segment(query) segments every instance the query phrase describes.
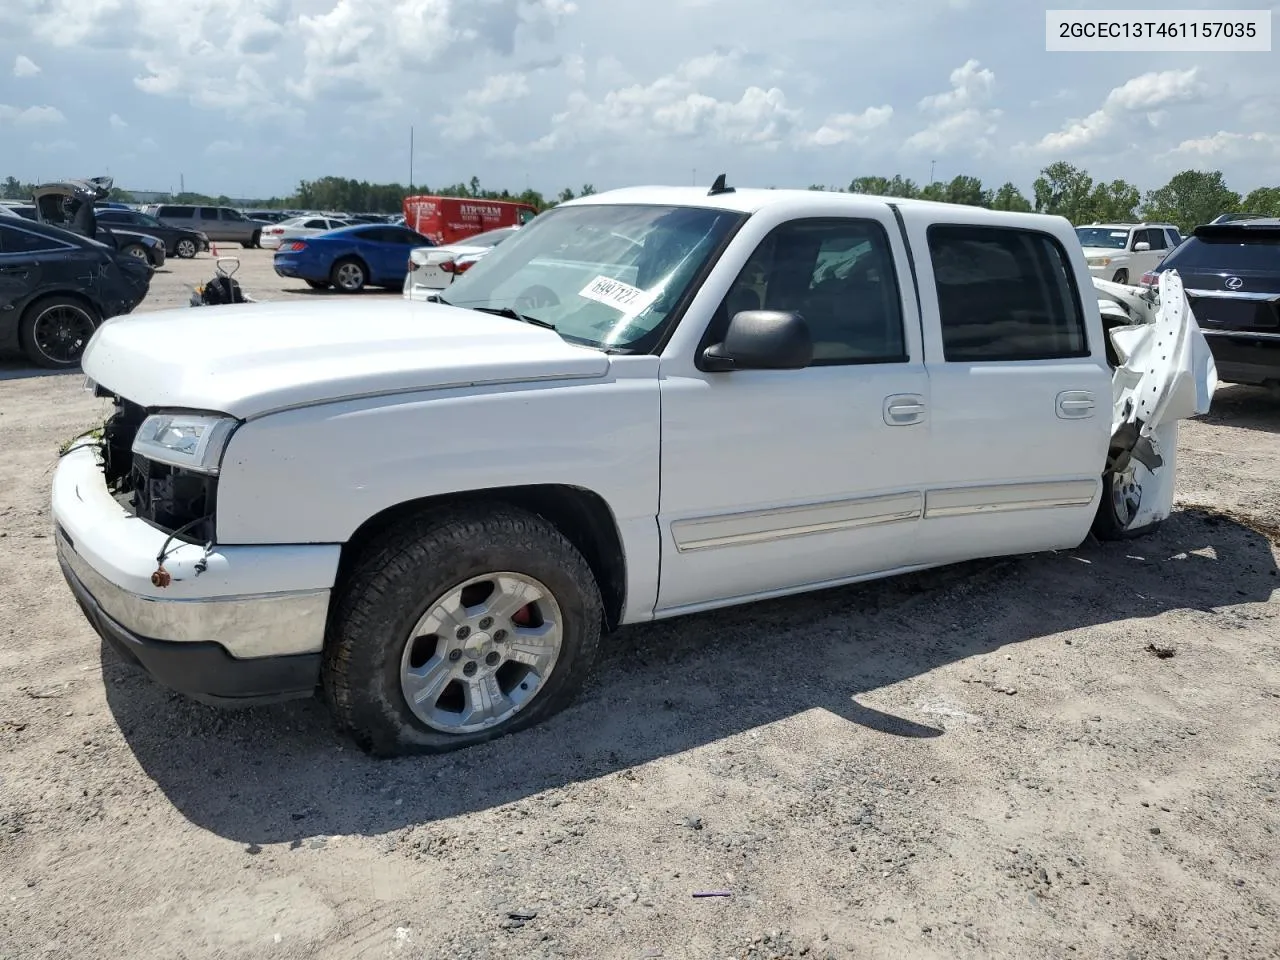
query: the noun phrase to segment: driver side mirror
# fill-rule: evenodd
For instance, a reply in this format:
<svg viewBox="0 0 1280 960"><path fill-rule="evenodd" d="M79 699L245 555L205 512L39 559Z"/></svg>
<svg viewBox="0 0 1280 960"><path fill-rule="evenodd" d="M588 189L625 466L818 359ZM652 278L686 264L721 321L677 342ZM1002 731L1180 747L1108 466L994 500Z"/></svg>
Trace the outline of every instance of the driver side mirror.
<svg viewBox="0 0 1280 960"><path fill-rule="evenodd" d="M1136 252L1148 252L1151 248L1149 243L1145 241L1139 241L1134 244L1133 249Z"/></svg>
<svg viewBox="0 0 1280 960"><path fill-rule="evenodd" d="M722 342L709 347L702 353L702 369L712 372L723 372L751 369L803 369L813 361L813 343L807 324L800 314L792 311L748 310L739 312L732 317Z"/></svg>

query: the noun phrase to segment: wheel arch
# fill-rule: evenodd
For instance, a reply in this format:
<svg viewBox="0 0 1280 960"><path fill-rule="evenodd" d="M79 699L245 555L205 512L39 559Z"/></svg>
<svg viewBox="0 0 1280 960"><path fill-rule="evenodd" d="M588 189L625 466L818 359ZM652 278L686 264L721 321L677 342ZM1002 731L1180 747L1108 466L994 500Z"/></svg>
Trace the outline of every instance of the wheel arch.
<svg viewBox="0 0 1280 960"><path fill-rule="evenodd" d="M584 557L591 568L601 592L607 630L615 629L620 622L626 598L626 564L620 531L612 510L602 496L585 488L564 484L540 484L492 488L422 497L391 506L364 521L342 546L336 580L339 585L346 581L357 558L384 531L411 516L461 504L504 503L541 516L556 527Z"/></svg>

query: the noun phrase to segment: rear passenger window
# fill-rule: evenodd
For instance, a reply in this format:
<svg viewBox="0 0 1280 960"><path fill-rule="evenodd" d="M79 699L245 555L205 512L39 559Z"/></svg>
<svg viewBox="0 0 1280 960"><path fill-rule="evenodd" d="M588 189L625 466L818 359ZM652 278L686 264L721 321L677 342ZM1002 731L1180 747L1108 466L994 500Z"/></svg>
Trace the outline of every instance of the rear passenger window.
<svg viewBox="0 0 1280 960"><path fill-rule="evenodd" d="M1082 357L1089 354L1080 299L1066 255L1057 241L1047 234L1021 229L938 224L928 229L928 240L938 296L945 361L1012 361Z"/></svg>
<svg viewBox="0 0 1280 960"><path fill-rule="evenodd" d="M215 221L219 218L218 209L216 208L201 207L199 210L199 219L204 220Z"/></svg>
<svg viewBox="0 0 1280 960"><path fill-rule="evenodd" d="M186 219L194 217L195 208L188 206L169 206L165 207L161 207L157 213L158 217Z"/></svg>
<svg viewBox="0 0 1280 960"><path fill-rule="evenodd" d="M0 224L0 254L31 254L61 251L71 249L68 244L42 235L11 227L6 224Z"/></svg>
<svg viewBox="0 0 1280 960"><path fill-rule="evenodd" d="M725 325L739 311L760 309L798 312L806 321L814 343L813 365L898 362L908 360L904 337L900 294L891 248L884 230L876 221L844 219L840 220L801 220L783 224L770 233L754 251L725 298L719 320Z"/></svg>

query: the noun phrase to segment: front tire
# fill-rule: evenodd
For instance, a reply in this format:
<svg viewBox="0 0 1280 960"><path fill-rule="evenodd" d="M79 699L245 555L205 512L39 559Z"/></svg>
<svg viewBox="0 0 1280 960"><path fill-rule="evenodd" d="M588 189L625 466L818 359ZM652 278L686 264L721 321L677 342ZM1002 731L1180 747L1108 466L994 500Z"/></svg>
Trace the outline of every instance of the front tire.
<svg viewBox="0 0 1280 960"><path fill-rule="evenodd" d="M583 556L550 522L511 506L488 504L439 510L398 526L362 553L336 599L327 633L321 682L339 728L370 753L381 756L445 752L488 741L542 722L568 705L581 690L594 663L603 623L602 603L595 577Z"/></svg>
<svg viewBox="0 0 1280 960"><path fill-rule="evenodd" d="M140 244L128 244L120 249L120 253L131 258L150 264L150 259L146 248Z"/></svg>

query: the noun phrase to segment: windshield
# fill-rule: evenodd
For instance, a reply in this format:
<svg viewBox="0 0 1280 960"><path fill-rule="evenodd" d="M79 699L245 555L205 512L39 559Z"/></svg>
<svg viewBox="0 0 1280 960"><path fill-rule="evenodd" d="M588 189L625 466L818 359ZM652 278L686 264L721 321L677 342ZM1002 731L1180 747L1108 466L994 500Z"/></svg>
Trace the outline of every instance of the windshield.
<svg viewBox="0 0 1280 960"><path fill-rule="evenodd" d="M1183 271L1189 268L1215 272L1254 271L1270 273L1280 277L1280 231L1259 232L1257 236L1251 235L1245 243L1238 234L1221 238L1193 237L1167 258L1162 265Z"/></svg>
<svg viewBox="0 0 1280 960"><path fill-rule="evenodd" d="M730 211L668 206L597 204L559 208L542 214L478 262L449 287L445 302L474 309L510 309L538 323L551 324L566 340L619 351L644 350L659 339L668 318L698 272L712 259L744 215Z"/></svg>
<svg viewBox="0 0 1280 960"><path fill-rule="evenodd" d="M1082 247L1124 249L1129 235L1129 231L1102 227L1095 227L1091 228L1077 228L1076 232Z"/></svg>
<svg viewBox="0 0 1280 960"><path fill-rule="evenodd" d="M511 236L518 228L501 228L472 236L459 241L457 245L467 247L492 247Z"/></svg>

